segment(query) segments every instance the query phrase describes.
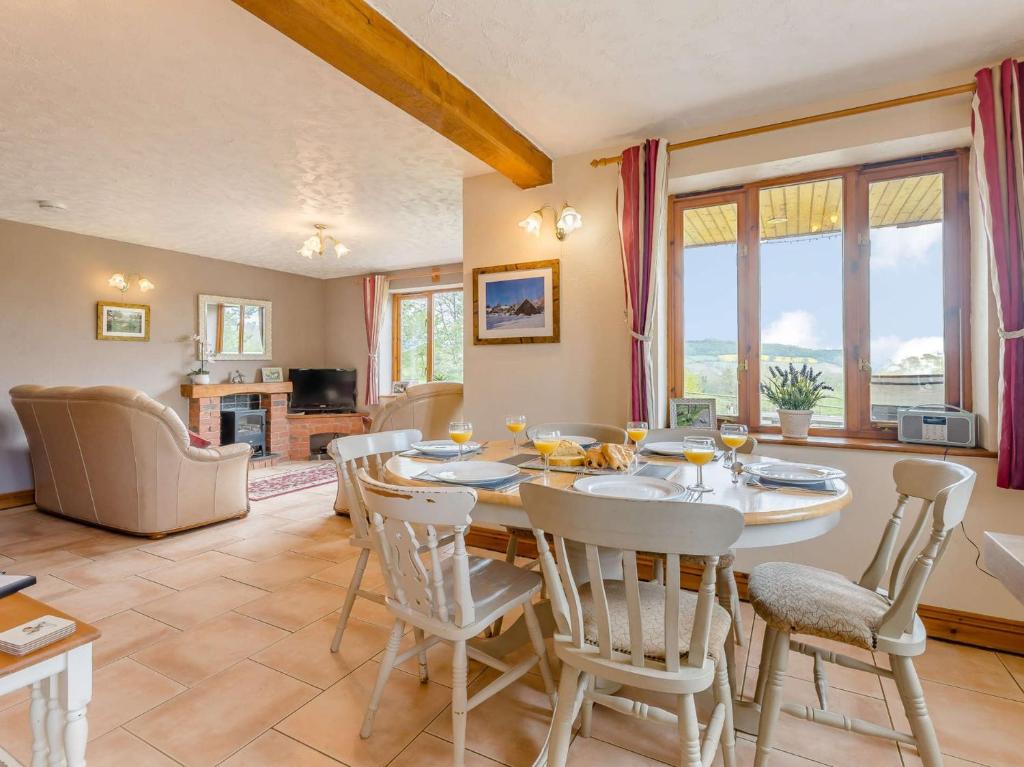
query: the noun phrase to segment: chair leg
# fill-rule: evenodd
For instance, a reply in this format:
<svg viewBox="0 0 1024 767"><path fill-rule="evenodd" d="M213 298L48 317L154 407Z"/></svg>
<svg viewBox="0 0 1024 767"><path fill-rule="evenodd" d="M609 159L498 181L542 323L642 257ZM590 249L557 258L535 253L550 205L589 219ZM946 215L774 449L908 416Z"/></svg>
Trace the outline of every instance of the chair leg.
<svg viewBox="0 0 1024 767"><path fill-rule="evenodd" d="M722 601L720 595L720 602L728 611L732 619L732 630L737 646L744 646L745 642L743 621L737 584L732 566L719 568L717 584L724 584L724 596L727 601Z"/></svg>
<svg viewBox="0 0 1024 767"><path fill-rule="evenodd" d="M591 737L593 711L594 707L594 701L585 696L583 699L581 711L581 725L579 733L582 737L587 738ZM590 677L585 688L586 692L592 692L596 685L596 678Z"/></svg>
<svg viewBox="0 0 1024 767"><path fill-rule="evenodd" d="M678 726L681 744L680 767L702 767L700 731L693 694L680 695L678 709Z"/></svg>
<svg viewBox="0 0 1024 767"><path fill-rule="evenodd" d="M737 680L737 676L736 661L735 657L736 653L736 643L734 637L731 632L725 637L724 650L724 659L730 686L734 689L738 689Z"/></svg>
<svg viewBox="0 0 1024 767"><path fill-rule="evenodd" d="M714 688L715 702L723 705L725 713L724 723L720 741L724 767L736 767L735 737L732 690L727 669L720 660L716 667L715 690Z"/></svg>
<svg viewBox="0 0 1024 767"><path fill-rule="evenodd" d="M660 555L656 555L654 559L653 573L654 581L663 586L665 582L664 561Z"/></svg>
<svg viewBox="0 0 1024 767"><path fill-rule="evenodd" d="M426 651L422 650L418 654L419 679L421 683L427 683L429 680L429 675ZM414 643L419 644L424 641L424 633L422 629L415 628L414 631Z"/></svg>
<svg viewBox="0 0 1024 767"><path fill-rule="evenodd" d="M890 655L890 663L900 695L922 763L926 767L941 767L943 762L936 733L928 712L920 682L911 658L907 657Z"/></svg>
<svg viewBox="0 0 1024 767"><path fill-rule="evenodd" d="M374 717L379 707L383 692L394 665L406 624L401 620L396 620L391 631L372 695L366 711L360 732L360 737L365 739L371 736Z"/></svg>
<svg viewBox="0 0 1024 767"><path fill-rule="evenodd" d="M505 560L507 563L514 564L517 553L518 539L518 533L509 529L509 537L506 550L506 556ZM489 629L489 636L497 636L501 630L503 622L503 616L499 616Z"/></svg>
<svg viewBox="0 0 1024 767"><path fill-rule="evenodd" d="M524 617L531 643L538 658L538 665L544 684L546 692L554 706L556 698L556 692L553 678L547 656L547 650L539 621L536 614L534 605L527 600L524 604Z"/></svg>
<svg viewBox="0 0 1024 767"><path fill-rule="evenodd" d="M754 767L767 767L772 748L772 741L783 701L784 674L787 668L789 649L789 632L777 631L772 642L772 649L767 662L767 670L763 664L759 674L766 674L767 680L764 691L764 699L761 707Z"/></svg>
<svg viewBox="0 0 1024 767"><path fill-rule="evenodd" d="M360 554L346 594L330 649L332 653L338 653L355 600L358 594L370 554L370 549L363 549Z"/></svg>
<svg viewBox="0 0 1024 767"><path fill-rule="evenodd" d="M759 667L754 696L754 702L759 705L763 702L765 688L768 678L769 666L775 640L778 632L766 625L765 631L762 642L762 647Z"/></svg>
<svg viewBox="0 0 1024 767"><path fill-rule="evenodd" d="M569 748L572 738L572 725L576 715L575 707L578 685L587 683L587 675L581 680L581 671L563 662L555 711L552 718L547 767L565 767Z"/></svg>
<svg viewBox="0 0 1024 767"><path fill-rule="evenodd" d="M453 767L463 767L465 746L467 710L467 670L468 666L466 644L465 640L453 642L452 679L453 684L452 701L453 756Z"/></svg>

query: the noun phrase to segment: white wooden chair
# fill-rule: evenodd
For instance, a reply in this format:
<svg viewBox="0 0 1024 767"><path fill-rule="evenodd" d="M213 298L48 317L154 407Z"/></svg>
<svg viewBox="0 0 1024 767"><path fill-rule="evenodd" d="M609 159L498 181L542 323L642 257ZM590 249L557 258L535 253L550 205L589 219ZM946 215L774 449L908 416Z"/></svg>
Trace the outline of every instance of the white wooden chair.
<svg viewBox="0 0 1024 767"><path fill-rule="evenodd" d="M428 680L423 652L441 641L453 647L452 678L453 765L463 766L467 713L538 665L546 690L554 703L555 690L540 624L531 601L543 585L540 575L497 560L467 555L464 536L478 495L471 488L414 488L389 485L374 480L364 471L359 471L359 484L372 521L373 538L384 566L388 587L387 607L396 617L360 734L369 738L386 682L394 666L420 653L420 679ZM534 653L512 666L467 644L499 617L521 605ZM467 700L467 656L501 672L500 676ZM400 654L398 650L407 622L417 629L415 646ZM450 531L454 540L454 554L443 558L439 552L441 531ZM425 530L426 543L420 544L419 529Z"/></svg>
<svg viewBox="0 0 1024 767"><path fill-rule="evenodd" d="M361 549L345 598L330 649L335 653L339 650L356 598L360 597L379 604L385 604L384 594L362 589L361 585L373 546L371 537L368 513L358 486L357 474L360 469L365 469L379 477L385 463L392 455L409 449L411 445L421 439L421 431L410 429L344 437L333 440L327 448L336 463L339 477L339 486L344 489L353 532L349 540L350 545Z"/></svg>
<svg viewBox="0 0 1024 767"><path fill-rule="evenodd" d="M548 765L564 767L578 707L584 708L581 735L589 738L591 706L596 702L618 712L677 726L681 740L680 763L686 767L709 767L720 744L725 767L735 766L732 696L722 650L731 625L729 613L715 601L717 555L737 540L743 527L743 515L735 508L711 504L617 500L530 484L520 486L524 506L532 523L557 627L554 645L562 670L548 753ZM675 713L599 690L594 678L679 696ZM683 551L706 557L699 593L680 591L679 559ZM636 552L656 552L667 557L666 584L639 581ZM693 695L713 686L715 703L702 740ZM587 565L585 573L573 572L566 544L574 543L584 547ZM622 579L607 571L610 551L621 553ZM546 534L552 535L557 562L547 542Z"/></svg>
<svg viewBox="0 0 1024 767"><path fill-rule="evenodd" d="M895 463L893 474L899 499L871 563L857 583L830 571L789 563L765 563L752 569L747 592L756 613L767 622L755 698L762 706L754 767L767 766L779 711L813 722L917 746L924 767L939 767L943 760L912 659L926 650L926 631L916 611L930 573L947 546L950 530L964 519L975 481L975 472L963 466L936 460L908 459ZM912 732L908 734L829 710L825 662L895 680ZM813 657L819 708L782 702L783 682L790 650ZM794 633L826 638L889 656L889 669L789 638ZM898 552L897 547L903 514L911 497L922 500L919 514ZM927 540L911 563L910 557L927 527ZM881 587L888 572L887 588Z"/></svg>
<svg viewBox="0 0 1024 767"><path fill-rule="evenodd" d="M620 427L610 425L589 423L554 422L530 426L527 430L527 438L533 440L537 432L543 429L556 429L563 435L572 435L590 437L603 443L625 444L627 437L625 430Z"/></svg>

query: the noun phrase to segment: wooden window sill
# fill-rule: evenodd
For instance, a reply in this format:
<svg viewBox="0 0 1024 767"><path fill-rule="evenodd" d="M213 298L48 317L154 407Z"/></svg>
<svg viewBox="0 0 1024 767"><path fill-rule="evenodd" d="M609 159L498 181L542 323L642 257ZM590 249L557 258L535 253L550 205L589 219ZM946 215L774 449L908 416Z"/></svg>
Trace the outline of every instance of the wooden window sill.
<svg viewBox="0 0 1024 767"><path fill-rule="evenodd" d="M903 443L899 441L849 437L810 436L805 439L788 438L776 433L761 433L751 432L751 436L755 437L762 445L784 445L880 451L932 455L943 455L986 458L995 458L997 453L981 448L949 447Z"/></svg>

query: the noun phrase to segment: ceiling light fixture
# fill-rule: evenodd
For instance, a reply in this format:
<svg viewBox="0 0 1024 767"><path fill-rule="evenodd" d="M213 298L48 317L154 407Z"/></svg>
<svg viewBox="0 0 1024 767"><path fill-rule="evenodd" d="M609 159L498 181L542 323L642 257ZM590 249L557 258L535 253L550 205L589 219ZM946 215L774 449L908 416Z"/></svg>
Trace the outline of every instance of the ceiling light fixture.
<svg viewBox="0 0 1024 767"><path fill-rule="evenodd" d="M582 216L575 208L566 202L557 214L553 206L546 204L532 212L517 224L529 234L539 236L543 221L543 211L551 210L554 220L555 237L559 240L564 240L568 235L582 227Z"/></svg>
<svg viewBox="0 0 1024 767"><path fill-rule="evenodd" d="M108 285L117 289L123 294L127 292L133 281L142 292L148 292L156 287L154 283L146 277L138 274L134 274L114 273L108 280Z"/></svg>
<svg viewBox="0 0 1024 767"><path fill-rule="evenodd" d="M308 259L324 256L328 247L332 249L338 259L350 252L349 248L332 236L325 235L324 231L327 227L322 224L314 224L317 233L306 239L298 251L298 254Z"/></svg>

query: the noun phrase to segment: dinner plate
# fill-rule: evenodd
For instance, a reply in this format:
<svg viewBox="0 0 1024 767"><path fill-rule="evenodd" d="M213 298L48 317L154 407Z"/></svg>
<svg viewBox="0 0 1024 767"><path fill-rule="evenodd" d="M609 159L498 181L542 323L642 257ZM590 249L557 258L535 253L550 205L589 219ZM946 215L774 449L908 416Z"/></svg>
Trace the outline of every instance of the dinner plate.
<svg viewBox="0 0 1024 767"><path fill-rule="evenodd" d="M756 477L780 483L802 484L815 483L835 479L841 479L846 476L845 472L834 468L811 464L784 462L765 462L744 465L744 471Z"/></svg>
<svg viewBox="0 0 1024 767"><path fill-rule="evenodd" d="M675 482L655 477L599 475L579 478L572 485L577 491L593 495L634 500L667 500L679 497L686 491L683 486Z"/></svg>
<svg viewBox="0 0 1024 767"><path fill-rule="evenodd" d="M684 457L683 443L678 441L660 442L646 443L642 444L642 448L646 451L660 455L679 457Z"/></svg>
<svg viewBox="0 0 1024 767"><path fill-rule="evenodd" d="M486 461L457 461L428 469L426 474L435 479L442 481L469 485L476 484L485 484L513 477L519 473L519 468L505 463Z"/></svg>
<svg viewBox="0 0 1024 767"><path fill-rule="evenodd" d="M561 435L559 439L568 440L576 443L583 447L587 447L596 444L600 441L592 437L576 435Z"/></svg>
<svg viewBox="0 0 1024 767"><path fill-rule="evenodd" d="M411 444L412 448L426 455L441 456L453 456L459 454L459 445L451 440L427 440L416 442ZM470 452L480 448L480 443L470 441L463 444L463 452Z"/></svg>

